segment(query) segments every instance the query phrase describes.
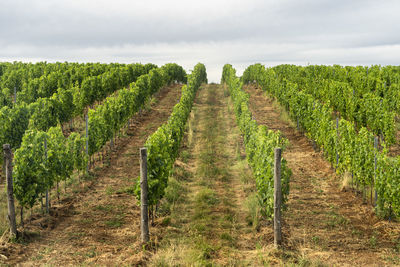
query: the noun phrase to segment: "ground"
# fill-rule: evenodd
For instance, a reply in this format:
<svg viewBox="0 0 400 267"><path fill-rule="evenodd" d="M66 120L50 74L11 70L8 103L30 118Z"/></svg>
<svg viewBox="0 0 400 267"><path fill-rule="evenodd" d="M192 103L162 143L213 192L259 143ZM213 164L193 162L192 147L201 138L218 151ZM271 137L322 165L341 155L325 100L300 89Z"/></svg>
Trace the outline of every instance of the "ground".
<svg viewBox="0 0 400 267"><path fill-rule="evenodd" d="M280 130L290 143L283 155L293 173L287 209L283 213L283 231L284 243L282 249L274 249L271 221L261 217L255 191L255 182L247 162L242 137L236 123L233 108L227 88L222 85L202 85L198 92L188 123L184 140L164 197L157 209L157 215L150 227L151 243L143 247L140 241L140 213L133 191L139 171L139 151L148 136L167 120L174 104L179 100L180 86L166 87L154 98L150 107L134 117L130 128L116 142L110 159L103 163L97 162L91 176L78 185L72 186L62 196L60 204L54 199L50 215L44 217L37 209L25 225L23 241L18 242L4 242L0 249L0 259L4 264L29 266L33 265L62 266L68 265L133 266L371 266L400 266L400 223L379 219L375 214L371 205L363 202L362 197L345 185L319 151L315 151L312 144L288 117L284 110L272 99L254 86L249 86L245 89L250 95L250 108L256 121L274 130Z"/></svg>

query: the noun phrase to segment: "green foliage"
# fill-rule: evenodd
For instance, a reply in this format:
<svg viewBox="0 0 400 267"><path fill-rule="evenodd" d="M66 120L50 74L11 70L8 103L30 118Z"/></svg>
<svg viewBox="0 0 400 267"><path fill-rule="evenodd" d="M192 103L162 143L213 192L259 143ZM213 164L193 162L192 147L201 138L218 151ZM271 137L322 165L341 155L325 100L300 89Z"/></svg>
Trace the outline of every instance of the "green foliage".
<svg viewBox="0 0 400 267"><path fill-rule="evenodd" d="M123 127L136 111L143 107L149 97L158 91L171 80L179 80L182 76L171 77L167 74L172 66L175 70L176 66L172 64L167 64L161 68L153 69L147 74L140 76L137 80L137 82L130 85L130 89L124 90L120 90L117 94L107 98L102 105L97 106L96 109L90 109L88 114L89 120L89 156L101 149L107 141L111 139L119 129ZM180 75L181 72L176 72ZM180 67L183 72L185 71Z"/></svg>
<svg viewBox="0 0 400 267"><path fill-rule="evenodd" d="M167 123L158 128L146 141L145 146L148 150L148 157L147 161L148 173L149 199L149 205L155 205L164 196L168 181L170 175L184 134L185 125L192 108L193 102L197 91L201 84L207 81L206 70L204 65L199 63L195 67L191 75L188 76L188 85L182 87L182 95L179 103L175 105ZM169 78L163 80L167 82L175 80L183 77L181 72L176 70L176 66L167 64L172 70L164 72L178 74L178 77L172 79ZM140 200L140 182L137 182L136 195Z"/></svg>
<svg viewBox="0 0 400 267"><path fill-rule="evenodd" d="M28 207L32 207L35 203L38 196L48 188L48 183L49 181L47 173L47 166L45 156L45 147L44 149L45 138L47 141L48 136L45 132L41 131L28 130L24 136L21 146L15 153L14 158L14 169L13 173L14 183L14 193L21 206Z"/></svg>
<svg viewBox="0 0 400 267"><path fill-rule="evenodd" d="M354 182L362 186L374 186L378 193L378 212L387 215L400 216L400 157L396 159L388 157L385 143L380 144L385 148L380 152L374 148L374 135L366 128L361 126L357 131L353 120L339 119L338 130L334 119L332 107L348 113L357 113L362 114L363 121L369 121L372 126L372 120L381 120L376 123L384 126L378 126L385 135L387 142L390 138L392 116L389 112L386 119L379 119L373 114L377 109L373 107L374 103L381 103L375 95L364 94L365 98L360 100L353 98L353 90L344 83L334 85L339 87L333 90L321 90L321 88L310 94L307 90L298 90L301 87L311 83L307 80L316 77L322 78L333 77L337 80L339 75L349 76L341 73L341 67L335 66L333 74L328 71L319 73L321 65L302 69L298 66L282 65L272 68L265 68L258 63L245 69L243 76L243 82L247 83L256 81L266 91L275 97L288 111L291 117L295 120L299 119L300 126L307 131L307 135L314 140L323 149L326 156L339 173L352 172L354 176ZM354 74L349 83L357 91L367 90L362 86L356 87L357 83L354 79L358 76ZM361 112L360 101L367 103L363 108L370 111ZM319 101L313 96L317 94L319 99L323 99L325 103ZM375 170L375 154L377 158L377 170ZM339 155L339 162L336 162L336 155ZM359 76L360 83L363 76ZM341 99L341 92L345 97Z"/></svg>
<svg viewBox="0 0 400 267"><path fill-rule="evenodd" d="M266 126L257 125L256 121L252 119L252 115L248 106L249 95L242 90L242 84L236 76L235 71L231 65L225 65L223 69L222 82L227 84L233 101L238 125L244 137L244 142L246 150L246 156L255 176L258 200L259 199L262 209L261 211L265 217L273 217L274 185L274 149L277 147L285 148L288 142L286 139L282 138L280 132L268 130ZM282 171L281 169L283 203L287 201L289 190L289 180L291 175L291 171L287 166L286 160L282 158ZM261 67L256 65L254 72L257 73ZM246 72L246 75L253 75L253 73Z"/></svg>
<svg viewBox="0 0 400 267"><path fill-rule="evenodd" d="M59 181L68 179L74 170L83 171L86 167L88 159L84 149L86 139L78 133L72 133L68 138L64 137L60 126L50 127L68 119L67 115L59 117L59 113L71 114L73 107L73 102L71 91L58 88L58 95L54 95L50 98L41 98L27 107L23 104L13 109L4 106L0 113L0 120L4 122L3 129L5 134L7 128L19 121L13 120L12 111L16 110L25 115L16 118L25 118L25 125L29 121L31 129L27 130L22 140L20 148L16 150L14 160L15 196L23 207L32 207L40 195ZM90 155L101 150L105 143L144 103L137 100L144 100L148 98L148 94L156 92L165 84L162 69L160 69L160 75L154 74L158 69L154 69L150 80L155 88L151 91L139 87L133 84L130 90L123 89L117 94L107 98L104 103L95 110L89 110L89 122L90 128L89 149ZM114 86L122 86L120 83L122 78L118 76L118 72L111 72L111 74L104 73L103 86L109 90ZM134 68L123 68L126 81L130 81L137 74L142 72L134 72ZM21 127L24 133L27 127ZM0 136L4 141L7 136ZM136 65L137 69L142 65ZM29 110L32 115L29 117Z"/></svg>
<svg viewBox="0 0 400 267"><path fill-rule="evenodd" d="M10 144L13 149L15 149L19 147L23 136L28 126L29 118L29 109L26 105L22 105L15 108L10 108L6 106L0 109L0 140L2 144Z"/></svg>
<svg viewBox="0 0 400 267"><path fill-rule="evenodd" d="M17 103L13 108L6 106L0 109L0 139L3 144L9 143L14 150L20 147L23 135L28 128L42 131L46 131L50 128L67 122L75 116L82 114L87 105L91 105L96 101L100 100L116 90L134 81L141 75L146 74L146 68L141 64L132 64L128 65L118 64L109 64L89 63L85 64L69 63L58 63L60 64L34 68L25 76L18 77L23 81L22 89L18 86ZM12 76L4 76L0 78L15 79L15 75L9 74ZM149 70L157 67L151 64L147 68ZM8 81L8 84L19 84L16 82L12 83ZM5 94L13 94L12 90ZM23 70L22 65L18 65L21 70ZM57 75L52 73L57 71Z"/></svg>
<svg viewBox="0 0 400 267"><path fill-rule="evenodd" d="M386 143L391 144L395 142L395 114L394 109L400 111L395 103L399 101L395 96L399 96L400 91L388 90L382 81L381 76L385 74L386 68L381 69L377 65L370 68L357 67L325 66L310 66L304 67L292 65L280 65L272 68L274 72L278 82L286 81L296 85L296 90L301 91L328 105L345 119L355 123L359 129L366 127L376 135L380 135L384 137ZM259 64L251 65L251 70L244 73L243 77L246 82L256 82L265 86L265 80L260 73L265 72L265 68ZM396 88L393 84L392 89Z"/></svg>

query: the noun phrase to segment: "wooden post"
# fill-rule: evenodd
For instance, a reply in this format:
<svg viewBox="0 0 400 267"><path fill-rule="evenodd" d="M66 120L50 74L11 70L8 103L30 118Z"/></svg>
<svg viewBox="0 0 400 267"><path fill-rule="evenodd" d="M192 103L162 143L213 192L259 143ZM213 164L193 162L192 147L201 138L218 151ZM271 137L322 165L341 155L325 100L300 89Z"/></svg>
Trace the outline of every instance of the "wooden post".
<svg viewBox="0 0 400 267"><path fill-rule="evenodd" d="M339 162L339 155L338 151L339 141L339 119L337 116L336 120L337 136L336 151L336 169L338 168Z"/></svg>
<svg viewBox="0 0 400 267"><path fill-rule="evenodd" d="M11 146L8 144L4 144L3 147L4 154L4 158L6 162L5 167L6 165L6 173L7 189L8 211L8 218L10 226L10 231L11 237L16 238L18 234L17 235L16 220L15 208L14 201L13 190L12 169L12 163Z"/></svg>
<svg viewBox="0 0 400 267"><path fill-rule="evenodd" d="M46 200L45 202L46 206L46 212L48 215L49 211L49 191L47 188L46 190L45 196ZM45 159L47 165L47 140L45 137L44 142L44 147Z"/></svg>
<svg viewBox="0 0 400 267"><path fill-rule="evenodd" d="M86 127L86 148L85 150L87 158L89 154L88 148L89 150L88 143L88 137L89 139L88 132L88 114L85 115ZM86 170L87 174L89 173L89 161L88 159Z"/></svg>
<svg viewBox="0 0 400 267"><path fill-rule="evenodd" d="M149 242L149 229L148 206L148 193L147 170L147 148L140 148L140 175L141 197L141 235L142 243L145 244Z"/></svg>
<svg viewBox="0 0 400 267"><path fill-rule="evenodd" d="M276 247L280 247L282 242L281 223L281 205L282 201L281 182L281 152L282 152L281 148L275 148L275 158L274 163L275 161L274 170L274 246Z"/></svg>
<svg viewBox="0 0 400 267"><path fill-rule="evenodd" d="M374 180L373 187L375 190L375 201L374 205L376 208L378 199L378 194L376 188L376 177L377 163L377 159L378 143L378 139L375 135L374 140L374 146L375 150L374 157ZM372 194L372 187L371 189L371 196Z"/></svg>
<svg viewBox="0 0 400 267"><path fill-rule="evenodd" d="M6 155L7 154L3 153L3 164L2 169L5 181L6 183ZM0 179L0 184L2 181L2 179Z"/></svg>

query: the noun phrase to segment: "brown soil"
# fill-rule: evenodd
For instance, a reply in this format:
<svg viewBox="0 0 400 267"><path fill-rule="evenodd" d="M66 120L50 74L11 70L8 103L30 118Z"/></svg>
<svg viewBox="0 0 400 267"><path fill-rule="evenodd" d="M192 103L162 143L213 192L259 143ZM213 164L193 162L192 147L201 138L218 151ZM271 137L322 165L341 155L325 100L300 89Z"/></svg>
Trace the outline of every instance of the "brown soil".
<svg viewBox="0 0 400 267"><path fill-rule="evenodd" d="M89 264L109 266L128 264L136 265L141 263L145 255L142 251L140 244L140 212L133 191L139 172L139 148L142 147L147 137L166 121L171 112L174 105L179 101L181 85L175 85L164 89L155 97L156 101L150 109L135 117L125 136L118 139L111 156L109 165L98 163L94 170L93 180L83 182L77 191L62 199L59 205L55 200L49 216L34 215L31 221L24 229L24 243L20 244L16 243L8 244L1 249L2 259L4 263L13 265L17 264L29 266L46 264L60 266ZM156 234L157 227L150 229Z"/></svg>
<svg viewBox="0 0 400 267"><path fill-rule="evenodd" d="M303 134L296 130L294 124L283 118L281 108L271 98L267 97L261 89L257 89L253 86L248 86L244 89L250 94L250 107L254 117L259 124L263 124L273 130L280 130L290 143L283 155L293 173L290 185L290 192L287 210L284 214L283 234L284 236L285 248L296 252L302 258L308 259L317 264L348 266L389 266L400 265L399 251L400 247L400 223L381 220L375 216L373 209L370 204L364 204L360 196L349 190L343 189L341 180L335 173L328 162L324 160L322 152L314 151L312 144Z"/></svg>

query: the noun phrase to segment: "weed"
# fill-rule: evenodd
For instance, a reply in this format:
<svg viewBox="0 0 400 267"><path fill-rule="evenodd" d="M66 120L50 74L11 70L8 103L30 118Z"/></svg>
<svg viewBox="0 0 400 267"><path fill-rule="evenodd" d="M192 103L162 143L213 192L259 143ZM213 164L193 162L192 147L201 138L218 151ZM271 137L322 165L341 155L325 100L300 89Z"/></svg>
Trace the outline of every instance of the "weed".
<svg viewBox="0 0 400 267"><path fill-rule="evenodd" d="M86 257L88 258L92 258L96 256L97 255L96 248L97 247L91 247L85 254Z"/></svg>
<svg viewBox="0 0 400 267"><path fill-rule="evenodd" d="M202 223L198 222L200 223L195 223L193 226L193 228L196 233L203 234L206 230L206 225Z"/></svg>
<svg viewBox="0 0 400 267"><path fill-rule="evenodd" d="M165 227L166 226L170 225L171 223L171 218L170 217L167 217L163 218L163 219L161 223L161 225Z"/></svg>
<svg viewBox="0 0 400 267"><path fill-rule="evenodd" d="M38 261L43 259L44 257L45 256L41 254L37 254L39 255L32 256L32 260L34 261Z"/></svg>
<svg viewBox="0 0 400 267"><path fill-rule="evenodd" d="M102 206L104 205L99 205L95 207L95 209L101 211L105 212L109 212L113 210L113 206L112 205L108 205Z"/></svg>
<svg viewBox="0 0 400 267"><path fill-rule="evenodd" d="M175 166L175 167L172 174L178 181L186 181L191 177L191 173L184 168L179 166Z"/></svg>
<svg viewBox="0 0 400 267"><path fill-rule="evenodd" d="M228 241L229 244L232 245L234 244L234 238L228 233L225 232L221 234L220 237L223 240Z"/></svg>
<svg viewBox="0 0 400 267"><path fill-rule="evenodd" d="M83 218L83 219L79 221L83 224L91 224L95 221L93 219L89 218Z"/></svg>
<svg viewBox="0 0 400 267"><path fill-rule="evenodd" d="M386 257L383 259L391 262L397 266L400 265L400 256L395 255L391 255Z"/></svg>
<svg viewBox="0 0 400 267"><path fill-rule="evenodd" d="M204 239L198 239L196 243L196 249L198 249L197 259L200 260L212 259L211 258L214 253L215 253L216 249Z"/></svg>
<svg viewBox="0 0 400 267"><path fill-rule="evenodd" d="M326 223L328 227L332 228L340 226L344 226L348 224L348 219L347 219L341 215L338 214L334 211L332 210L328 212L328 219Z"/></svg>
<svg viewBox="0 0 400 267"><path fill-rule="evenodd" d="M354 235L358 237L361 237L362 233L360 230L354 229L352 231L352 235Z"/></svg>
<svg viewBox="0 0 400 267"><path fill-rule="evenodd" d="M178 201L185 191L181 183L177 181L174 177L170 177L172 178L169 178L168 186L165 190L165 194L164 196L168 203L173 205L174 203Z"/></svg>
<svg viewBox="0 0 400 267"><path fill-rule="evenodd" d="M181 160L185 163L187 163L190 158L191 158L190 152L186 150L182 150L180 156Z"/></svg>
<svg viewBox="0 0 400 267"><path fill-rule="evenodd" d="M312 241L315 245L319 245L321 240L320 241L320 237L318 236L314 236L312 237Z"/></svg>
<svg viewBox="0 0 400 267"><path fill-rule="evenodd" d="M400 253L400 237L397 241L394 250L395 248L395 251Z"/></svg>
<svg viewBox="0 0 400 267"><path fill-rule="evenodd" d="M231 223L235 221L235 214L233 213L234 212L229 210L230 213L224 216L223 219L226 221L231 222Z"/></svg>
<svg viewBox="0 0 400 267"><path fill-rule="evenodd" d="M246 199L245 204L248 214L246 218L248 224L252 226L254 230L259 228L260 216L261 206L260 208L260 203L256 194L257 193L253 193Z"/></svg>
<svg viewBox="0 0 400 267"><path fill-rule="evenodd" d="M113 195L115 191L111 186L107 186L106 190L106 194L110 196L111 195Z"/></svg>
<svg viewBox="0 0 400 267"><path fill-rule="evenodd" d="M370 239L369 240L369 244L371 248L376 248L377 243L377 239L375 235L372 235Z"/></svg>
<svg viewBox="0 0 400 267"><path fill-rule="evenodd" d="M116 217L112 218L112 219L105 222L105 225L111 228L116 228L121 227L124 223L123 218L124 220L124 216L122 215L117 215Z"/></svg>
<svg viewBox="0 0 400 267"><path fill-rule="evenodd" d="M197 194L195 198L195 202L201 204L214 205L218 203L218 200L216 196L214 191L208 188L202 188Z"/></svg>
<svg viewBox="0 0 400 267"><path fill-rule="evenodd" d="M115 193L118 194L123 194L125 193L131 195L135 195L135 187L133 186L127 186L122 188L121 188L116 191Z"/></svg>
<svg viewBox="0 0 400 267"><path fill-rule="evenodd" d="M69 235L68 236L69 240L78 240L85 236L87 234L83 232L71 232L67 234Z"/></svg>
<svg viewBox="0 0 400 267"><path fill-rule="evenodd" d="M85 174L84 173L81 177L82 180L87 181L92 181L96 178L95 177L90 171L89 173Z"/></svg>

